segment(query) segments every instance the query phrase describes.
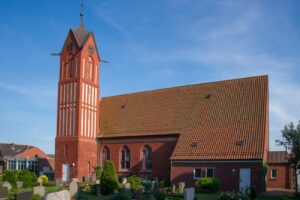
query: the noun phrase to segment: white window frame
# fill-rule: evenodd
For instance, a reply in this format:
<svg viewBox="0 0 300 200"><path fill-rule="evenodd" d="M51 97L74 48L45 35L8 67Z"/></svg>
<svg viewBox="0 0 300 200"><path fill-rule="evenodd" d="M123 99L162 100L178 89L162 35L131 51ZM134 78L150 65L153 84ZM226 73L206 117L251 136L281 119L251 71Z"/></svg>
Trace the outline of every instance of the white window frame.
<svg viewBox="0 0 300 200"><path fill-rule="evenodd" d="M194 168L193 172L193 176L194 180L197 180L201 178L202 176L201 177L202 173L202 169L200 168ZM196 170L200 170L200 176L198 177L194 176L196 175Z"/></svg>
<svg viewBox="0 0 300 200"><path fill-rule="evenodd" d="M212 169L213 170L212 177L208 177L210 178L214 178L215 176L215 171L214 173L215 169L213 168L206 168L205 171L205 177L207 177L207 171L208 169Z"/></svg>
<svg viewBox="0 0 300 200"><path fill-rule="evenodd" d="M271 179L277 179L278 177L278 170L276 169L271 169ZM273 170L276 171L276 176L274 178L273 174Z"/></svg>

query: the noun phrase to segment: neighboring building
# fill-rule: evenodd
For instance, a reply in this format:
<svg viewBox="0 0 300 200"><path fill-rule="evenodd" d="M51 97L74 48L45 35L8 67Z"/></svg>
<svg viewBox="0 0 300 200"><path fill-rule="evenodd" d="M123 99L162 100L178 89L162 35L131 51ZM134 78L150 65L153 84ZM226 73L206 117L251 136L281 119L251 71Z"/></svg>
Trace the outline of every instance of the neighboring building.
<svg viewBox="0 0 300 200"><path fill-rule="evenodd" d="M85 30L82 20L77 30L70 29L60 54L60 74L58 86L57 129L55 149L55 160L56 178L68 181L70 177L82 179L91 176L96 164L102 164L104 160L111 160L115 163L118 175L127 175L134 174L145 177L154 177L169 180L174 184L184 181L189 186L193 185L201 177L215 177L220 178L223 190L240 190L253 185L259 193L263 190L264 173L263 163L267 161L267 154L269 146L269 125L268 76L261 76L178 87L100 98L99 74L100 70L100 58L93 33Z"/></svg>
<svg viewBox="0 0 300 200"><path fill-rule="evenodd" d="M274 188L280 188L291 189L295 187L295 175L294 171L290 166L288 162L288 159L290 155L285 151L272 151L268 152L268 168L267 183L267 187Z"/></svg>
<svg viewBox="0 0 300 200"><path fill-rule="evenodd" d="M38 148L33 146L27 145L22 145L11 143L12 144L4 143L0 143L0 154L1 168L4 170L29 170L34 172L38 175L45 174L51 179L55 178L54 177L54 170L53 155L51 159L51 157Z"/></svg>

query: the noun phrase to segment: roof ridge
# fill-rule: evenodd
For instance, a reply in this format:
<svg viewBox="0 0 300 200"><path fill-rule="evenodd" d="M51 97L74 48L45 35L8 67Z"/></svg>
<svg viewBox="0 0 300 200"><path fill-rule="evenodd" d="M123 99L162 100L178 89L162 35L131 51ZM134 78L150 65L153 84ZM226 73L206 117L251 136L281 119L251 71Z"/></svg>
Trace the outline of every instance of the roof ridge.
<svg viewBox="0 0 300 200"><path fill-rule="evenodd" d="M104 99L114 97L116 97L130 95L142 93L148 93L158 91L167 90L179 88L185 87L189 87L202 85L215 84L224 82L237 81L247 79L262 78L266 78L269 76L266 74L264 75L250 76L241 78L229 79L227 79L219 81L206 82L202 83L190 84L177 86L171 87L169 87L157 89L148 90L135 92L130 93L120 94L110 96L102 97L101 100Z"/></svg>

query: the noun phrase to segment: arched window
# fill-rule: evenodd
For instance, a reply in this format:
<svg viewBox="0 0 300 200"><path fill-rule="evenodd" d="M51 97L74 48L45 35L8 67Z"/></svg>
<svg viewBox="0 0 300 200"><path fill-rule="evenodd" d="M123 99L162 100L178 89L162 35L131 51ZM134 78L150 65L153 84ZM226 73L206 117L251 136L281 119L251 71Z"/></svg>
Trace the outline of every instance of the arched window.
<svg viewBox="0 0 300 200"><path fill-rule="evenodd" d="M104 161L109 160L110 160L110 151L108 147L106 146L104 146L102 152L102 160L104 164Z"/></svg>
<svg viewBox="0 0 300 200"><path fill-rule="evenodd" d="M149 145L145 145L143 149L143 153L142 151L143 157L143 169L152 169L152 150L150 146Z"/></svg>
<svg viewBox="0 0 300 200"><path fill-rule="evenodd" d="M125 144L122 148L121 153L121 168L124 169L129 169L130 167L130 153L129 149Z"/></svg>

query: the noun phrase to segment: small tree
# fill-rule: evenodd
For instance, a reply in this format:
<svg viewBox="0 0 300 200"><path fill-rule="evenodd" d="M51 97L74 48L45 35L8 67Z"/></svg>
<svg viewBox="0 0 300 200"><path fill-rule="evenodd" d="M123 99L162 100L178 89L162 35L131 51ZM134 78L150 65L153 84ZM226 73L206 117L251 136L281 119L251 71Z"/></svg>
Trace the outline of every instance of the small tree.
<svg viewBox="0 0 300 200"><path fill-rule="evenodd" d="M300 121L299 121L297 126L295 127L292 121L290 124L285 125L284 129L282 131L282 140L276 140L277 144L285 147L287 151L291 153L291 156L289 156L288 160L291 167L293 167L296 177L296 183L295 192L298 193L298 183L297 178L299 174L297 172L300 167Z"/></svg>
<svg viewBox="0 0 300 200"><path fill-rule="evenodd" d="M100 180L101 182L101 189L103 194L111 194L115 189L119 189L119 184L117 175L115 166L113 162L114 161L106 160L104 164L103 169Z"/></svg>

